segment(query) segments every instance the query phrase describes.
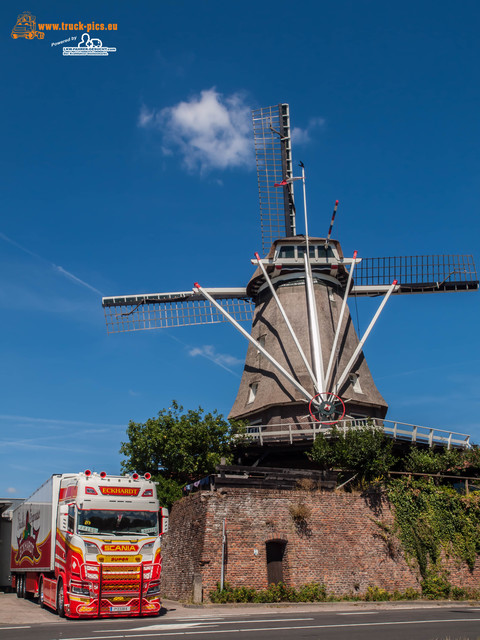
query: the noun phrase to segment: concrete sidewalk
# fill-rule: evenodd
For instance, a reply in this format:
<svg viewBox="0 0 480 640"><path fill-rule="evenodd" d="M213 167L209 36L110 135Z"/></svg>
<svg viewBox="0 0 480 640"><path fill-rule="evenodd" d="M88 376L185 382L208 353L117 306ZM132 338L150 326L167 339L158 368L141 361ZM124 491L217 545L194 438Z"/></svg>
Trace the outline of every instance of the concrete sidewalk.
<svg viewBox="0 0 480 640"><path fill-rule="evenodd" d="M227 617L242 615L264 615L271 614L280 609L289 613L302 613L317 611L334 612L383 609L403 609L444 608L454 606L479 606L480 602L440 601L406 601L384 602L348 602L304 603L240 604L218 605L209 604L201 605L190 605L164 599L160 619L173 620L179 618ZM39 605L32 601L17 598L15 594L6 594L0 593L0 631L3 625L33 625L47 623L65 622L65 619L60 619L51 609L41 609ZM75 620L70 621L74 624Z"/></svg>

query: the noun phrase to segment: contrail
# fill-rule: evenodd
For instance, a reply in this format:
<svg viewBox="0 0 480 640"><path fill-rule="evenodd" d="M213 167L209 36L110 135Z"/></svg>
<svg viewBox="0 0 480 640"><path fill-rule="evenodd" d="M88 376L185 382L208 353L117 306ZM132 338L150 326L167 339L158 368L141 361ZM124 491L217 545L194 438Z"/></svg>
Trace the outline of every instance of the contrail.
<svg viewBox="0 0 480 640"><path fill-rule="evenodd" d="M77 277L73 274L67 271L62 267L57 265L54 263L31 251L17 242L0 232L0 238L19 249L25 253L50 265L56 271L70 280L102 296L103 295L101 291Z"/></svg>
<svg viewBox="0 0 480 640"><path fill-rule="evenodd" d="M60 266L54 265L52 262L52 265L56 270L69 279L101 295L103 294L98 289L87 283L77 277L64 269Z"/></svg>
<svg viewBox="0 0 480 640"><path fill-rule="evenodd" d="M45 262L49 262L37 254L29 250L0 232L0 238L14 246L24 252L32 256Z"/></svg>

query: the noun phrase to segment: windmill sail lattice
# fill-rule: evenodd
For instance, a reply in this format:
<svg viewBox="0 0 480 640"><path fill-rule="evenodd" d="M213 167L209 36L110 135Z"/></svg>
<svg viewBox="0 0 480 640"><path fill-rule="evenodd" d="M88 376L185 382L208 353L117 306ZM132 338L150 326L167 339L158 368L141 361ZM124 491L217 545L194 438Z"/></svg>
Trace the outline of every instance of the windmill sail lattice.
<svg viewBox="0 0 480 640"><path fill-rule="evenodd" d="M364 258L357 268L355 275L355 294L360 295L371 295L370 291L374 291L375 287L386 286L395 278L400 282L399 290L395 293L421 293L445 291L460 291L478 288L478 279L472 255L423 255L421 256L406 256L371 258Z"/></svg>
<svg viewBox="0 0 480 640"><path fill-rule="evenodd" d="M113 333L152 329L216 323L226 321L225 317L208 301L199 294L192 291L123 296L117 296L103 299L103 304L107 329L108 333ZM252 321L254 305L251 299L247 297L245 287L234 289L208 289L209 293L217 300L222 307L238 321Z"/></svg>
<svg viewBox="0 0 480 640"><path fill-rule="evenodd" d="M264 255L268 252L274 240L287 236L294 236L296 232L293 184L287 182L282 188L273 186L284 182L293 177L292 164L289 108L288 104L281 104L252 111L259 195L262 242L262 248Z"/></svg>
<svg viewBox="0 0 480 640"><path fill-rule="evenodd" d="M349 296L376 296L385 293L394 278L398 278L399 286L393 291L393 295L418 293L474 290L478 289L478 279L472 255L427 255L425 256L408 256L364 258L356 266L354 284L349 292ZM172 293L142 294L108 297L103 298L103 305L108 333L115 333L151 329L207 324L228 321L222 314L198 293L192 290ZM252 320L255 307L254 299L247 294L246 288L207 289L208 291L232 317L241 322L248 322ZM283 259L283 263L287 268L290 263L297 264L297 260Z"/></svg>

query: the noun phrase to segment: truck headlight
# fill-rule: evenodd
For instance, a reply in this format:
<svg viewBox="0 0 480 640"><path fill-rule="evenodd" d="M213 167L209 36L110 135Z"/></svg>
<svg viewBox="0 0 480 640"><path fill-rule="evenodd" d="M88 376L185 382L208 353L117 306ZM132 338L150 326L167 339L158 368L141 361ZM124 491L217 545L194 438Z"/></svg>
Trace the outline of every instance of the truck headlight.
<svg viewBox="0 0 480 640"><path fill-rule="evenodd" d="M156 594L160 592L160 582L156 581L157 582L152 582L148 589L147 594L148 595L152 595Z"/></svg>
<svg viewBox="0 0 480 640"><path fill-rule="evenodd" d="M72 594L76 594L84 596L90 596L90 589L88 583L72 583L70 589L70 590Z"/></svg>
<svg viewBox="0 0 480 640"><path fill-rule="evenodd" d="M87 553L96 555L101 552L100 551L97 545L91 542L85 541L85 548Z"/></svg>

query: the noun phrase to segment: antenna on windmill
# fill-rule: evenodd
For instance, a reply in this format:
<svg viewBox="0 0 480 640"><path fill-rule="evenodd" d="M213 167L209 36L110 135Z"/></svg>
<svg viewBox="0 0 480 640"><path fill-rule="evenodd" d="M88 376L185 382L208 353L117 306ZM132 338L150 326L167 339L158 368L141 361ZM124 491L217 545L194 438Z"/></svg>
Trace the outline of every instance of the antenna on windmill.
<svg viewBox="0 0 480 640"><path fill-rule="evenodd" d="M340 201L336 200L332 216L330 225L324 246L326 251L328 248L332 231L335 220L336 215L339 202Z"/></svg>

